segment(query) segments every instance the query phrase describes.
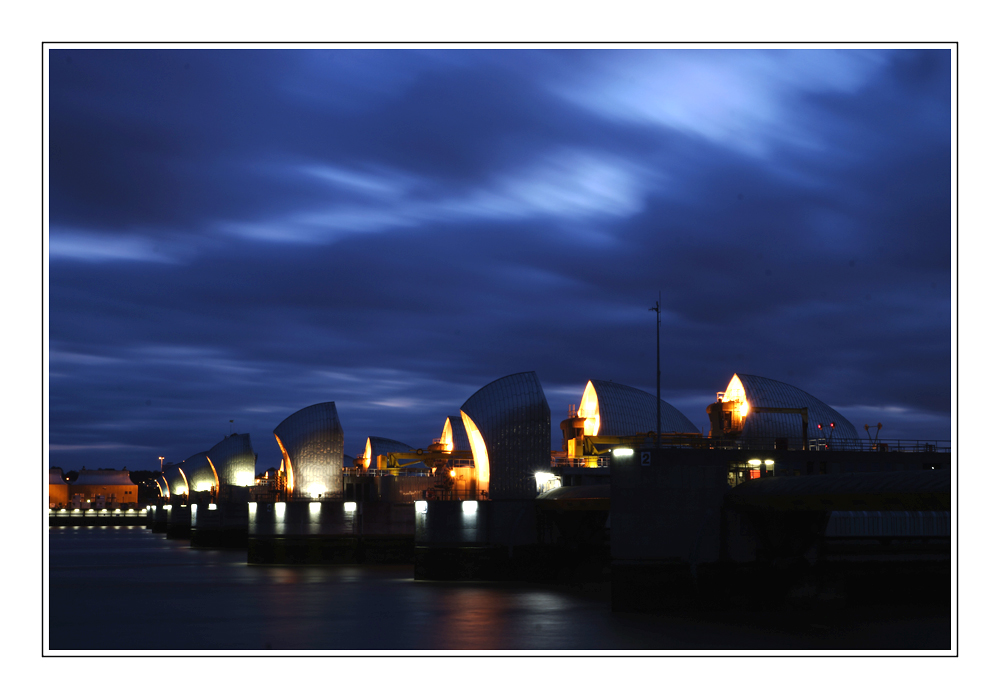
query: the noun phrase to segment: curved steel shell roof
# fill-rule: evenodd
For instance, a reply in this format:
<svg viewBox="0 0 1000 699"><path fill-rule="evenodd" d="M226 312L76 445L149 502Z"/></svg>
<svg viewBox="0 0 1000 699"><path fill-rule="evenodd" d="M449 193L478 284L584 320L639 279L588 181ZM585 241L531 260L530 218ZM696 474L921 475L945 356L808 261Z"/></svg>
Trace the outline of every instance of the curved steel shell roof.
<svg viewBox="0 0 1000 699"><path fill-rule="evenodd" d="M463 420L458 416L446 416L446 424L450 425L452 440L452 451L471 451L471 445Z"/></svg>
<svg viewBox="0 0 1000 699"><path fill-rule="evenodd" d="M188 485L185 476L181 471L182 464L171 464L164 467L163 472L163 476L167 483L170 497L183 495L187 493Z"/></svg>
<svg viewBox="0 0 1000 699"><path fill-rule="evenodd" d="M218 485L215 472L208 458L208 452L202 452L188 458L179 465L187 480L189 492L207 492Z"/></svg>
<svg viewBox="0 0 1000 699"><path fill-rule="evenodd" d="M736 374L743 386L750 408L741 435L741 439L765 442L771 441L777 437L787 437L791 449L802 448L802 424L800 415L761 413L754 412L753 407L807 408L809 420L808 439L829 439L831 435L828 425L833 422L836 426L832 436L835 441L845 440L859 447L860 441L856 429L843 415L810 394L786 383L767 378L743 374ZM819 423L825 425L822 432L816 427Z"/></svg>
<svg viewBox="0 0 1000 699"><path fill-rule="evenodd" d="M600 420L599 435L627 436L656 431L657 419L657 396L632 387L608 381L591 380L598 398ZM676 408L660 399L661 432L701 432L698 428Z"/></svg>
<svg viewBox="0 0 1000 699"><path fill-rule="evenodd" d="M396 440L373 436L369 436L367 442L371 449L370 457L373 463L374 463L378 456L383 456L392 452L410 452L415 451L415 448Z"/></svg>
<svg viewBox="0 0 1000 699"><path fill-rule="evenodd" d="M344 452L344 435L334 401L312 405L302 409L282 421L273 431L286 461L290 476L291 497L308 497L315 492L323 493L326 497L342 495L342 475Z"/></svg>
<svg viewBox="0 0 1000 699"><path fill-rule="evenodd" d="M215 445L208 451L208 457L218 477L220 485L227 485L248 486L253 484L254 480L257 455L253 451L249 434L232 434Z"/></svg>
<svg viewBox="0 0 1000 699"><path fill-rule="evenodd" d="M534 473L549 466L551 445L551 413L541 385L534 371L510 375L486 385L467 400L461 409L476 424L485 444L489 460L489 494L492 499L517 498L534 498L537 490Z"/></svg>

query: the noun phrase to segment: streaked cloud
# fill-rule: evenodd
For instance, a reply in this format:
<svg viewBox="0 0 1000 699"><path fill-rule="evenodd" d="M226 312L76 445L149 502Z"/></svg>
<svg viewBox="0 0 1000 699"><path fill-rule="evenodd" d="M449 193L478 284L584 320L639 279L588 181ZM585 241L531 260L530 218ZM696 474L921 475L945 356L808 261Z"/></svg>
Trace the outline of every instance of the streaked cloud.
<svg viewBox="0 0 1000 699"><path fill-rule="evenodd" d="M86 453L115 468L198 453L233 428L250 432L263 469L281 461L271 431L284 417L315 402L336 401L350 454L361 450L368 434L424 446L475 390L506 374L535 369L550 400L555 443L566 404L578 402L587 378L610 379L655 393L655 317L648 309L662 292L663 395L702 427L705 407L736 370L786 381L837 407L852 421L882 420L900 438L939 438L951 428L951 113L950 54L939 50L665 50L382 51L70 50L50 53L50 422L53 465L78 466Z"/></svg>
<svg viewBox="0 0 1000 699"><path fill-rule="evenodd" d="M800 96L824 92L853 93L862 88L888 60L882 52L851 50L836 51L695 49L670 51L642 50L614 53L603 60L590 62L593 72L581 73L577 80L550 85L550 89L571 102L618 121L648 123L700 137L752 155L766 157L776 145L816 148L822 147L822 140L816 138L807 120L809 116L798 113Z"/></svg>
<svg viewBox="0 0 1000 699"><path fill-rule="evenodd" d="M52 259L64 258L85 262L123 262L136 261L169 264L177 264L182 261L175 255L165 251L157 241L138 234L123 235L105 234L75 230L65 230L54 226L49 233L49 254Z"/></svg>

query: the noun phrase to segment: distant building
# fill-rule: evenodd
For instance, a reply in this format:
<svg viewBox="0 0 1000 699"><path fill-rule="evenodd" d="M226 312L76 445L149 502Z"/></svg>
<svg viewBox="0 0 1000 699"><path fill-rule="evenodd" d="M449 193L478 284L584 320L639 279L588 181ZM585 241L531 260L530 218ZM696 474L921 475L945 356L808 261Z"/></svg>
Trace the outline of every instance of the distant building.
<svg viewBox="0 0 1000 699"><path fill-rule="evenodd" d="M69 486L61 468L49 468L49 507L64 507L70 502L71 498L69 494Z"/></svg>
<svg viewBox="0 0 1000 699"><path fill-rule="evenodd" d="M132 482L127 470L100 469L94 470L81 469L75 482L69 485L68 492L69 504L75 507L106 507L137 503L138 499L138 486Z"/></svg>
<svg viewBox="0 0 1000 699"><path fill-rule="evenodd" d="M249 500L253 502L276 502L282 499L286 491L285 479L283 470L278 468L267 469L260 477L255 478L254 485L250 486L249 491Z"/></svg>

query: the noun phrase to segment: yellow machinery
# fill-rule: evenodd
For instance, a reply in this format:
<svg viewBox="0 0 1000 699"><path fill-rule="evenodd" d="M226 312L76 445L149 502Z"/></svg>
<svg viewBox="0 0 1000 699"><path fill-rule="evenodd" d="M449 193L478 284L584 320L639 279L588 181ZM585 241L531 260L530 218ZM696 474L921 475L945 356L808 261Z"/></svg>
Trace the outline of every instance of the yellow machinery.
<svg viewBox="0 0 1000 699"><path fill-rule="evenodd" d="M584 459L584 466L596 466L598 457L609 454L615 447L623 446L635 449L646 447L650 440L656 440L656 431L628 436L607 436L601 435L593 436L587 435L568 439L566 456L570 459ZM693 447L700 447L707 446L707 440L699 433L661 433L661 441L664 446L673 445L681 445Z"/></svg>

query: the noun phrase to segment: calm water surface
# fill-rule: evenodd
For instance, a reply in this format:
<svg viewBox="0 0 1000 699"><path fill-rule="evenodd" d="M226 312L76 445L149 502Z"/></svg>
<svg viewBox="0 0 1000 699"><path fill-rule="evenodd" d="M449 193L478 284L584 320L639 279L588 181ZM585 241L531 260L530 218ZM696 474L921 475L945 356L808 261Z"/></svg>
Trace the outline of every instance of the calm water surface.
<svg viewBox="0 0 1000 699"><path fill-rule="evenodd" d="M54 527L49 530L50 642L51 650L256 651L264 650L357 651L523 650L528 651L591 650L773 649L877 647L932 633L947 648L948 620L915 620L831 630L820 625L792 631L716 621L691 621L653 615L611 613L608 602L558 588L517 584L414 582L411 566L247 566L245 550L192 549L187 540L169 540L142 527ZM100 627L115 629L113 634L99 632Z"/></svg>

